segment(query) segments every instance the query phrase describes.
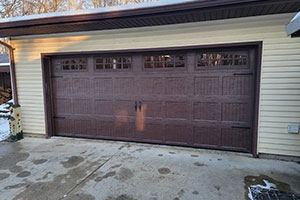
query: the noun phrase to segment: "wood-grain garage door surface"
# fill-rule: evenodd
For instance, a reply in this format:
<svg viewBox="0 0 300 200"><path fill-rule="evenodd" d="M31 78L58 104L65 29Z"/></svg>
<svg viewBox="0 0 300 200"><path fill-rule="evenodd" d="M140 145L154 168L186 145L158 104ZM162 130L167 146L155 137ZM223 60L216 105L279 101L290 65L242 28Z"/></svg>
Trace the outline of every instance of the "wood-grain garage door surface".
<svg viewBox="0 0 300 200"><path fill-rule="evenodd" d="M52 59L52 92L55 135L111 139L200 147L251 152L253 136L254 91L255 87L254 73L255 69L255 50L247 48L237 49L205 49L197 51L175 52L163 52L123 55L97 55L65 57L56 57Z"/></svg>

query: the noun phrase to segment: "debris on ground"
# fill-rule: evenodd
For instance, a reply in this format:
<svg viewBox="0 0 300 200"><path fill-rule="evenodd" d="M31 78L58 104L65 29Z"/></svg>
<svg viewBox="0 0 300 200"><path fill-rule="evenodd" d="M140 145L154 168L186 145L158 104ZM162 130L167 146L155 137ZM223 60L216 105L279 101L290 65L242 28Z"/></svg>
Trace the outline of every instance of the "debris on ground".
<svg viewBox="0 0 300 200"><path fill-rule="evenodd" d="M0 105L1 105L9 101L12 97L12 92L11 88L4 89L3 87L0 87Z"/></svg>
<svg viewBox="0 0 300 200"><path fill-rule="evenodd" d="M263 185L252 185L249 187L248 188L249 191L248 196L250 200L300 200L300 194L296 194L291 192L281 191L277 189L276 185L266 180L263 180L265 184L265 186Z"/></svg>

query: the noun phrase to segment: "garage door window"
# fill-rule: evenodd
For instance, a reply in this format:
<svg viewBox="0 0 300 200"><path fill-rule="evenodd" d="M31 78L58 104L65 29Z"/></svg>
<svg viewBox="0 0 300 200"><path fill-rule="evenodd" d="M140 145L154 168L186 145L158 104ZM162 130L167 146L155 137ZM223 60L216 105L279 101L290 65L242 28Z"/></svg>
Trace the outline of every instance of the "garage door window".
<svg viewBox="0 0 300 200"><path fill-rule="evenodd" d="M185 56L183 55L171 55L168 54L164 55L154 55L144 56L144 68L147 69L156 69L167 68L172 69L177 68L181 68L185 67Z"/></svg>
<svg viewBox="0 0 300 200"><path fill-rule="evenodd" d="M227 53L229 52L212 52L208 53L199 53L197 57L198 61L198 67L243 67L247 67L248 63L248 59L247 52L231 53L233 52Z"/></svg>
<svg viewBox="0 0 300 200"><path fill-rule="evenodd" d="M100 71L106 70L110 71L111 70L126 70L131 68L131 57L98 57L100 58L95 58L95 69L98 70L102 70Z"/></svg>
<svg viewBox="0 0 300 200"><path fill-rule="evenodd" d="M79 58L77 59L65 59L58 62L55 67L56 71L86 71L87 69L87 59L85 58Z"/></svg>

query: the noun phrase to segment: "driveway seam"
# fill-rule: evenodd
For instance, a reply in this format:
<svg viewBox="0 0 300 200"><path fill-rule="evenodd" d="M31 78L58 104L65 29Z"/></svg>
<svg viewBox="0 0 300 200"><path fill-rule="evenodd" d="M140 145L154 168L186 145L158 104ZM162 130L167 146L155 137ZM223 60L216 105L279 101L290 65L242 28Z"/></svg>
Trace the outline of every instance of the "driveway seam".
<svg viewBox="0 0 300 200"><path fill-rule="evenodd" d="M96 169L91 172L82 180L68 191L64 196L59 199L60 200L67 198L78 186L85 182L97 171L108 162L115 156L118 155L116 154L120 152L118 151L114 154L108 159L103 163L99 165Z"/></svg>

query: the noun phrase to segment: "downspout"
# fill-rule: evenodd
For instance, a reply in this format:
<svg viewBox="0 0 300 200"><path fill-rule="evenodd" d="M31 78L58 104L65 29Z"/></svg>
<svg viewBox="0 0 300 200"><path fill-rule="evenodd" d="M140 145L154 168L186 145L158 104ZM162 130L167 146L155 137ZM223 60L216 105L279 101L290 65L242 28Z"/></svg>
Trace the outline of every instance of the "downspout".
<svg viewBox="0 0 300 200"><path fill-rule="evenodd" d="M16 79L15 65L14 56L14 52L12 51L16 50L10 45L2 41L0 41L0 44L8 48L9 50L10 66L10 73L12 89L12 93L14 104L18 105L19 104L17 92Z"/></svg>

